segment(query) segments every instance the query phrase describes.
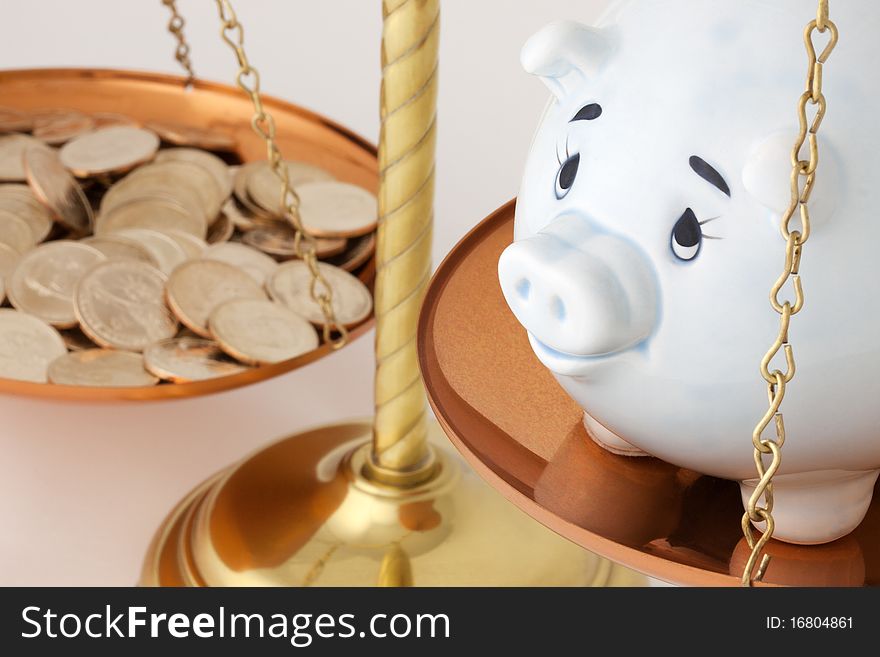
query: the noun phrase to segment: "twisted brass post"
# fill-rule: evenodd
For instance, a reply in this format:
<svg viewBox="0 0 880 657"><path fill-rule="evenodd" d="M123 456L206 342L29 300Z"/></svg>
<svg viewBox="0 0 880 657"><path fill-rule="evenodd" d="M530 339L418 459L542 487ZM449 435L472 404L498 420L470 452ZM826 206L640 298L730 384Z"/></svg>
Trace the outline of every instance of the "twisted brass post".
<svg viewBox="0 0 880 657"><path fill-rule="evenodd" d="M383 0L383 17L381 109L379 219L377 239L375 301L376 333L375 412L372 453L368 469L372 478L394 484L416 484L431 476L433 458L427 444L426 411L424 393L416 355L416 333L419 310L431 273L431 237L434 190L434 158L436 139L437 62L439 34L439 0Z"/></svg>
<svg viewBox="0 0 880 657"><path fill-rule="evenodd" d="M176 507L156 536L147 556L141 582L150 585L331 585L537 585L562 582L579 585L615 581L609 565L531 521L461 465L453 454L434 454L427 441L427 434L440 428L427 420L425 399L416 357L417 318L431 272L430 253L433 213L439 0L383 0L384 24L382 56L379 222L377 243L375 415L372 443L362 440L370 426L364 423L341 423L293 435L262 450L208 481ZM224 35L237 44L230 0L217 0L223 7ZM342 476L326 476L333 462ZM357 440L359 447L340 457Z"/></svg>

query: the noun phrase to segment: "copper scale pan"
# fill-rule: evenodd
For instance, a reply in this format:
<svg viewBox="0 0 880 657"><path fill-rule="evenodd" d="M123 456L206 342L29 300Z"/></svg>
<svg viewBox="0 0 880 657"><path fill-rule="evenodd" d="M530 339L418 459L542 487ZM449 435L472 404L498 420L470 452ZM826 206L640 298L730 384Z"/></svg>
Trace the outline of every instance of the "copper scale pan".
<svg viewBox="0 0 880 657"><path fill-rule="evenodd" d="M22 110L51 108L79 110L83 112L114 112L124 114L140 122L169 122L215 130L232 136L237 143L235 155L244 162L266 159L264 142L251 128L250 119L253 112L249 98L236 87L197 80L189 91L185 89L184 78L165 74L99 69L0 70L0 105ZM376 146L328 119L292 104L263 95L263 104L276 120L278 144L286 158L300 160L323 167L342 181L359 185L376 194L378 187ZM112 388L70 386L34 383L0 378L0 395L23 395L48 399L75 401L163 400L194 397L233 389L270 379L308 364L332 352L330 345L322 344L319 348L301 356L277 364L255 368L238 374L203 381L146 387ZM372 259L357 272L358 277L372 289L376 263ZM374 324L372 316L349 331L352 340L364 334Z"/></svg>
<svg viewBox="0 0 880 657"><path fill-rule="evenodd" d="M448 255L435 274L424 303L419 325L419 358L430 402L448 437L483 478L529 515L582 547L651 576L676 584L713 586L738 585L748 552L740 527L742 508L737 484L682 469L653 458L629 458L608 453L588 438L581 421L582 412L532 354L526 335L504 302L497 277L497 262L502 251L513 239L514 204L512 200L473 229ZM827 545L810 547L771 542L769 551L773 557L765 577L767 584L851 586L880 585L880 491L875 491L874 501L862 525L848 536Z"/></svg>

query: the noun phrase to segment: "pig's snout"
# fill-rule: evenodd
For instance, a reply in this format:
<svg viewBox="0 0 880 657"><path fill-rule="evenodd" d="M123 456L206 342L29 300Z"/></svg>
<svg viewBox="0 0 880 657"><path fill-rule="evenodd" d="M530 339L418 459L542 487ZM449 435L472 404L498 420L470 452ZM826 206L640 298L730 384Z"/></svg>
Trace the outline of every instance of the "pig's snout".
<svg viewBox="0 0 880 657"><path fill-rule="evenodd" d="M510 245L502 254L499 263L499 277L503 293L513 313L535 339L552 349L573 356L592 357L612 354L634 346L646 339L653 330L657 314L657 297L656 280L647 257L636 247L624 239L613 235L593 233L581 218L565 217L555 221L538 234Z"/></svg>

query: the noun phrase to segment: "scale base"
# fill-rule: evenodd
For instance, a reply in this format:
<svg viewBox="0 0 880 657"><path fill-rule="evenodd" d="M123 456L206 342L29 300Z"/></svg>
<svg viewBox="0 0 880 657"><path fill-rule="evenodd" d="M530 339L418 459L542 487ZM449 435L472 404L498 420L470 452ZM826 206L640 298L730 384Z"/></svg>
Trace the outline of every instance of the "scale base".
<svg viewBox="0 0 880 657"><path fill-rule="evenodd" d="M363 421L311 430L273 444L200 485L175 508L163 524L148 551L140 582L150 586L644 586L647 578L586 551L536 523L484 483L450 452L438 447L439 427L431 428L439 466L437 476L425 484L409 489L378 484L364 477L363 470L368 454L371 425Z"/></svg>

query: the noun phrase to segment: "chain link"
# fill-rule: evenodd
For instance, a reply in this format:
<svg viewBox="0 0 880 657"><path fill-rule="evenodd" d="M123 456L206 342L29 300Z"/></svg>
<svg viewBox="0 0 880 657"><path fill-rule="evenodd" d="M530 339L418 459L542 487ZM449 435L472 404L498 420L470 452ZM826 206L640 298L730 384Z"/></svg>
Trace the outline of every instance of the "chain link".
<svg viewBox="0 0 880 657"><path fill-rule="evenodd" d="M284 214L294 229L294 248L297 256L307 265L311 275L310 296L319 306L324 317L323 339L335 349L345 346L349 333L336 317L333 307L333 291L318 267L316 240L304 229L299 212L300 199L290 183L288 169L276 141L274 120L271 114L264 108L260 93L260 78L258 70L250 64L244 49L244 31L229 0L215 0L222 24L221 37L235 53L239 67L235 82L251 99L254 111L251 121L252 128L266 142L268 162L282 186L280 198Z"/></svg>
<svg viewBox="0 0 880 657"><path fill-rule="evenodd" d="M176 0L162 0L162 3L171 11L172 15L167 27L168 31L177 39L177 47L175 53L175 57L185 71L187 76L185 83L187 87L191 87L195 79L195 75L190 56L191 49L184 35L185 20L178 11L176 5Z"/></svg>
<svg viewBox="0 0 880 657"><path fill-rule="evenodd" d="M771 557L764 553L756 572L755 567L775 529L773 515L773 477L781 465L781 451L786 435L781 405L785 396L786 386L794 377L796 369L794 354L789 339L790 320L804 307L804 295L799 272L803 246L808 241L811 231L809 204L819 163L818 133L826 112L826 100L822 90L823 66L839 41L838 27L829 19L829 0L819 0L817 18L807 25L804 36L808 59L808 73L805 91L798 101L797 108L800 126L798 138L792 150L791 203L782 218L781 232L786 244L784 271L773 286L770 295L771 306L780 316L780 330L774 343L761 361L760 371L768 386L768 409L753 431L754 460L759 480L748 502L742 521L742 529L751 551L742 575L743 587L763 578ZM830 32L828 43L818 57L814 39L817 33ZM783 350L787 370L770 369L771 362ZM781 291L791 279L795 299L780 300ZM765 523L764 532L757 540L752 531L752 523ZM775 429L775 439L764 438L763 434L772 422ZM804 159L802 155L805 145L809 152L809 159ZM815 111L811 122L808 108ZM763 460L769 455L769 466ZM794 225L796 215L800 225Z"/></svg>

